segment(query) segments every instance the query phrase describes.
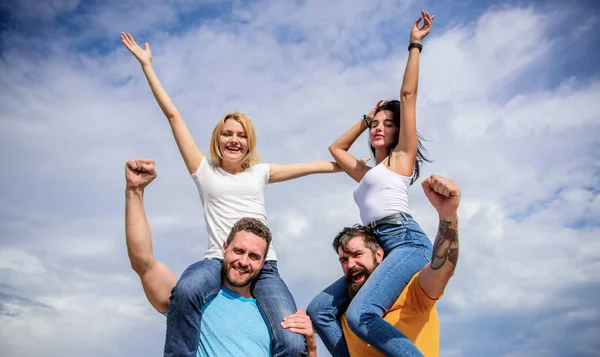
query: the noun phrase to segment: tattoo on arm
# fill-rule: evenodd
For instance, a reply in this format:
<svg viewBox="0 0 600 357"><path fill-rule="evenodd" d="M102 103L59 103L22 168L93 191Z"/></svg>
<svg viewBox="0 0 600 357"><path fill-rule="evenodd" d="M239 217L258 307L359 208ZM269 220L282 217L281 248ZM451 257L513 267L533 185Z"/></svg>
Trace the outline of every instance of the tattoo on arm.
<svg viewBox="0 0 600 357"><path fill-rule="evenodd" d="M457 226L457 222L441 220L439 225L439 229L433 247L431 267L434 270L440 269L448 260L452 265L452 272L455 269L458 258L459 244Z"/></svg>

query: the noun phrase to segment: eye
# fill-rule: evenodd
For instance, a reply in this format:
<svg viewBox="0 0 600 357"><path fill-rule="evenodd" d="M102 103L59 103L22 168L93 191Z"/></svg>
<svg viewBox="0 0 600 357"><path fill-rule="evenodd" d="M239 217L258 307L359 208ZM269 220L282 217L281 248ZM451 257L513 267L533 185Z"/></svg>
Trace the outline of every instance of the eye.
<svg viewBox="0 0 600 357"><path fill-rule="evenodd" d="M259 255L255 254L250 254L249 256L251 260L256 261L262 260L261 259L261 257Z"/></svg>
<svg viewBox="0 0 600 357"><path fill-rule="evenodd" d="M240 136L239 137L243 138L247 138L247 137L246 133L242 133L238 135Z"/></svg>
<svg viewBox="0 0 600 357"><path fill-rule="evenodd" d="M232 135L230 134L232 133L226 132L222 133L223 136L227 136L227 137Z"/></svg>

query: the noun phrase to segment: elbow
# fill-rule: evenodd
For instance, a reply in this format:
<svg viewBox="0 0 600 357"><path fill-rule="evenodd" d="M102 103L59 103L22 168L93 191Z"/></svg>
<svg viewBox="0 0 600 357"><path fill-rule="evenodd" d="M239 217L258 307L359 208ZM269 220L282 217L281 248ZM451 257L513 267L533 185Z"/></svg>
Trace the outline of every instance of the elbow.
<svg viewBox="0 0 600 357"><path fill-rule="evenodd" d="M181 118L181 116L179 112L177 111L173 111L175 112L169 113L166 116L170 123L176 122L180 120Z"/></svg>
<svg viewBox="0 0 600 357"><path fill-rule="evenodd" d="M329 151L332 155L333 157L335 152L338 148L335 144L334 144L331 144L329 147Z"/></svg>
<svg viewBox="0 0 600 357"><path fill-rule="evenodd" d="M400 96L401 102L402 102L406 103L407 101L416 100L417 92L416 88L415 90L405 89L403 88L401 91Z"/></svg>

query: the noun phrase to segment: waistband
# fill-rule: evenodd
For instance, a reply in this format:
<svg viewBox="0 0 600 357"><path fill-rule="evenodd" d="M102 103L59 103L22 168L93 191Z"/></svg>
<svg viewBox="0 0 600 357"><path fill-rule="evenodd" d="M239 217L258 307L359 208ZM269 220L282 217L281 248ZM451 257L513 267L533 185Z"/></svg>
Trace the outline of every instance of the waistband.
<svg viewBox="0 0 600 357"><path fill-rule="evenodd" d="M388 216L387 216L376 221L370 223L366 226L372 229L376 227L381 224L390 223L390 221L394 220L398 218L401 218L405 220L413 220L413 218L410 214L402 212L398 212Z"/></svg>

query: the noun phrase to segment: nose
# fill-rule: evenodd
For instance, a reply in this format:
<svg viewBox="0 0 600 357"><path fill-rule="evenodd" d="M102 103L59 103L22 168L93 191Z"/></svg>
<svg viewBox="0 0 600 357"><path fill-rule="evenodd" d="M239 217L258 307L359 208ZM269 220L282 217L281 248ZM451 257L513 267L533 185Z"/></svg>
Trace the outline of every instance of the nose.
<svg viewBox="0 0 600 357"><path fill-rule="evenodd" d="M242 255L238 260L239 264L243 266L247 266L248 264L248 256L246 255Z"/></svg>
<svg viewBox="0 0 600 357"><path fill-rule="evenodd" d="M348 258L347 266L350 271L354 266L356 266L356 263L354 259L352 258Z"/></svg>

